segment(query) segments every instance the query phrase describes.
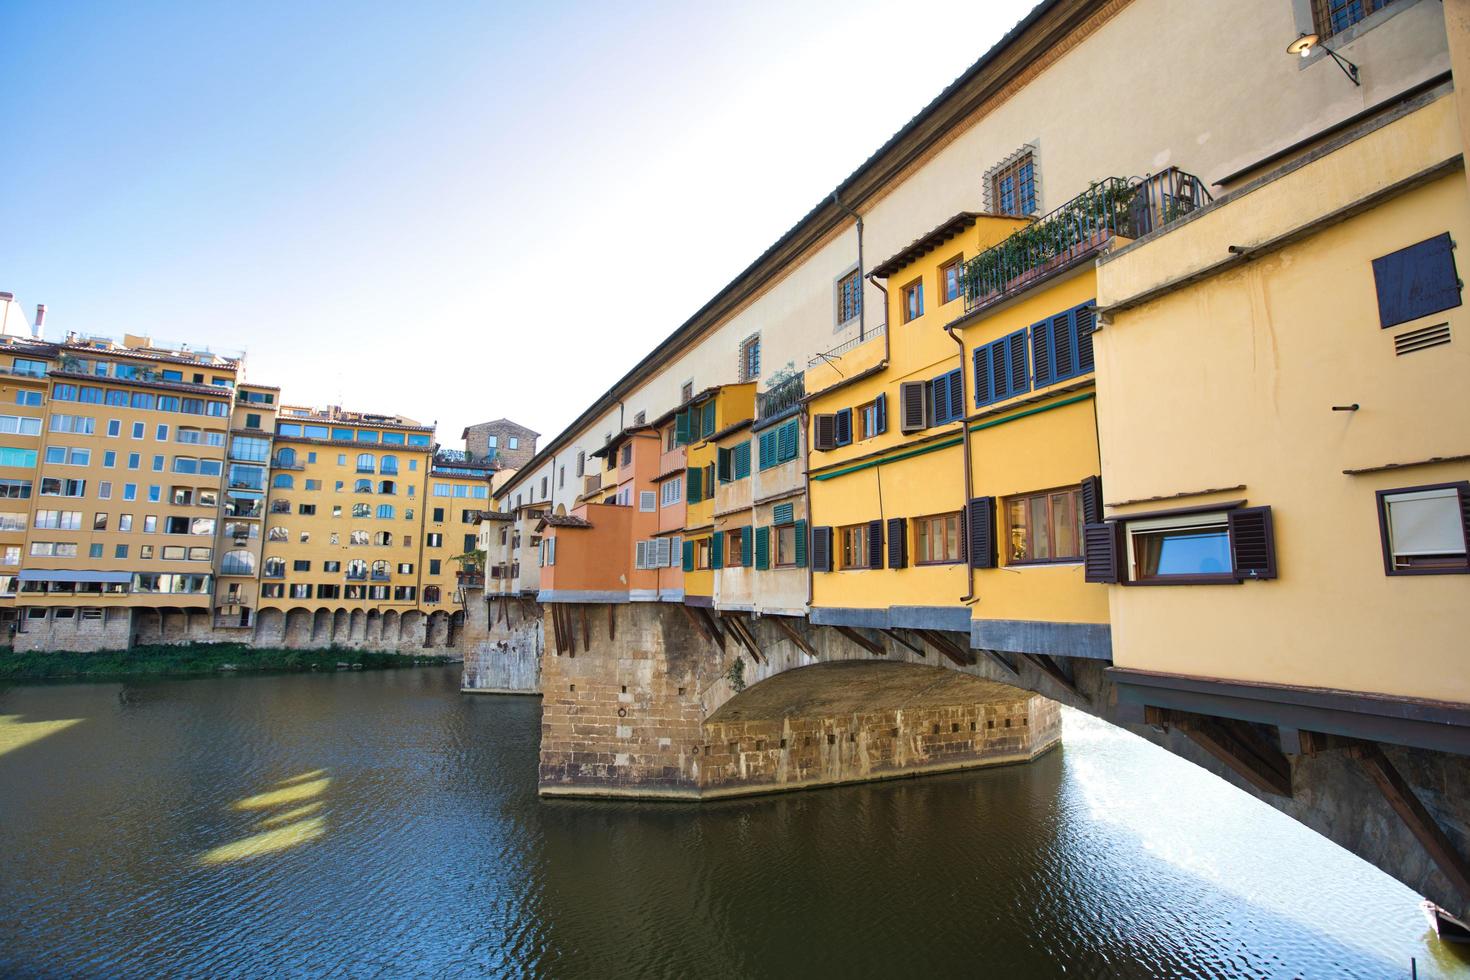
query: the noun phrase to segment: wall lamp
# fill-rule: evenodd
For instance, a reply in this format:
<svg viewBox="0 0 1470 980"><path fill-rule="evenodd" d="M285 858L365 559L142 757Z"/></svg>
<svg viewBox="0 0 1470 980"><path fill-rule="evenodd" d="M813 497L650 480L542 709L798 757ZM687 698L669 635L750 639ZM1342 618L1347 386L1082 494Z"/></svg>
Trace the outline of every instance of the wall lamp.
<svg viewBox="0 0 1470 980"><path fill-rule="evenodd" d="M1303 58L1309 57L1313 48L1318 47L1330 55L1354 85L1361 86L1358 66L1337 54L1325 45L1318 34L1312 33L1303 33L1287 47L1287 53L1298 55Z"/></svg>

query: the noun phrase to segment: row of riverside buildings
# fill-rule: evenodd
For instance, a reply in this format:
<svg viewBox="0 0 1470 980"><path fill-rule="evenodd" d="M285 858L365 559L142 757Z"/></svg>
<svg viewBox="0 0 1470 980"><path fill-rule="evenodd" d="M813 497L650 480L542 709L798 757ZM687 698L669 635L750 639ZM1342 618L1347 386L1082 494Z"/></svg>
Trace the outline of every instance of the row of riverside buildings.
<svg viewBox="0 0 1470 980"><path fill-rule="evenodd" d="M246 381L244 356L127 335L122 341L74 334L57 343L41 339L43 307L32 328L10 294L0 294L8 332L0 336L0 568L0 635L20 650L124 649L137 643L193 641L442 652L453 648L464 617L464 581L476 581L478 512L488 506L493 483L513 472L498 455L497 440L512 452L534 452L535 434L504 419L465 431L480 452L446 450L437 443L434 428L401 416L282 405L278 388Z"/></svg>
<svg viewBox="0 0 1470 980"><path fill-rule="evenodd" d="M1468 239L1464 19L1438 0L1045 0L819 204L493 491L481 520L493 621L497 604L545 610L548 652L595 639L617 614L772 627L799 639L827 626L868 643L1026 656L1066 681L1080 664L1102 665L1123 717L1165 719L1172 710L1462 753L1470 751L1470 382L1458 241ZM548 654L542 683L547 692L568 679Z"/></svg>

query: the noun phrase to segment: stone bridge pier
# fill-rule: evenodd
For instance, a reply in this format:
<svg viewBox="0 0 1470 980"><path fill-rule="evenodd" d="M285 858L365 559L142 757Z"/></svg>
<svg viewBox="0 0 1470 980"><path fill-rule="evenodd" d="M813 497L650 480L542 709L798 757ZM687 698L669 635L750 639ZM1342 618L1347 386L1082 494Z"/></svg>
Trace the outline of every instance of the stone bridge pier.
<svg viewBox="0 0 1470 980"><path fill-rule="evenodd" d="M1358 855L1459 916L1470 904L1470 768L1465 754L1268 723L1244 709L1138 703L1136 693L1121 692L1108 661L1094 658L971 649L969 635L947 631L816 626L801 618L763 617L659 603L550 605L543 607L541 794L696 800L1027 761L1061 741L1059 702L1101 717L1207 769Z"/></svg>

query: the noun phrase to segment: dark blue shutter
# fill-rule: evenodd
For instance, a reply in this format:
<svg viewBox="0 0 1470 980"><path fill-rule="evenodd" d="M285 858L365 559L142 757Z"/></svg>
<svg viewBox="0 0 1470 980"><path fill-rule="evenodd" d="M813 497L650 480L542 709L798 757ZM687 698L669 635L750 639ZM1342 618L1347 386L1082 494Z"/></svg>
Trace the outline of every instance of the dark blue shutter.
<svg viewBox="0 0 1470 980"><path fill-rule="evenodd" d="M977 407L984 406L995 400L990 381L988 346L982 346L975 349L973 356L974 364L975 403Z"/></svg>
<svg viewBox="0 0 1470 980"><path fill-rule="evenodd" d="M962 398L963 382L961 369L956 369L948 373L949 385L948 395L951 421L962 419L965 411Z"/></svg>
<svg viewBox="0 0 1470 980"><path fill-rule="evenodd" d="M1008 372L1007 396L1011 397L1021 394L1029 390L1029 381L1027 369L1026 330L1019 330L1005 338Z"/></svg>
<svg viewBox="0 0 1470 980"><path fill-rule="evenodd" d="M872 434L881 434L886 432L887 428L886 397L886 393L880 393L875 400L874 405L874 430Z"/></svg>
<svg viewBox="0 0 1470 980"><path fill-rule="evenodd" d="M1051 322L1047 319L1031 325L1032 351L1032 370L1035 384L1038 388L1051 384L1055 378L1052 356Z"/></svg>
<svg viewBox="0 0 1470 980"><path fill-rule="evenodd" d="M844 408L835 414L835 446L845 446L852 443L852 408Z"/></svg>
<svg viewBox="0 0 1470 980"><path fill-rule="evenodd" d="M1071 310L1057 315L1051 318L1051 337L1053 345L1054 363L1053 381L1060 381L1074 376L1077 372L1076 364L1075 319Z"/></svg>
<svg viewBox="0 0 1470 980"><path fill-rule="evenodd" d="M1454 243L1446 233L1381 257L1372 261L1381 327L1385 328L1462 305L1461 284L1458 277L1453 255Z"/></svg>
<svg viewBox="0 0 1470 980"><path fill-rule="evenodd" d="M1078 373L1083 374L1093 372L1095 364L1092 339L1095 328L1095 299L1079 306L1073 311L1076 336L1076 346L1078 358Z"/></svg>

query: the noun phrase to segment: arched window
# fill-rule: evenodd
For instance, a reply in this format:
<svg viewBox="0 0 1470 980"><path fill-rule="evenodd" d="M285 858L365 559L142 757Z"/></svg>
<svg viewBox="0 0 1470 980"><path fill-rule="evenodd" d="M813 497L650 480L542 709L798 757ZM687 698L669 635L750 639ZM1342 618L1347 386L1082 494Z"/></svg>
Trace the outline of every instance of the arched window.
<svg viewBox="0 0 1470 980"><path fill-rule="evenodd" d="M362 453L357 456L356 465L357 472L362 473L373 473L375 469L375 456L371 453Z"/></svg>
<svg viewBox="0 0 1470 980"><path fill-rule="evenodd" d="M288 466L296 465L296 453L294 449L289 447L282 447L277 450L276 455L277 465Z"/></svg>
<svg viewBox="0 0 1470 980"><path fill-rule="evenodd" d="M396 485L394 481L390 480L379 481L377 491L379 494L392 495L396 494Z"/></svg>
<svg viewBox="0 0 1470 980"><path fill-rule="evenodd" d="M392 532L382 531L376 533L373 537L374 544L378 546L392 546Z"/></svg>
<svg viewBox="0 0 1470 980"><path fill-rule="evenodd" d="M356 479L354 486L354 493L366 493L371 494L373 491L373 481L369 479Z"/></svg>
<svg viewBox="0 0 1470 980"><path fill-rule="evenodd" d="M379 519L393 519L395 515L395 510L392 504L382 504L377 506L376 517Z"/></svg>
<svg viewBox="0 0 1470 980"><path fill-rule="evenodd" d="M361 559L353 559L348 562L346 576L349 579L365 579L367 575L367 563Z"/></svg>
<svg viewBox="0 0 1470 980"><path fill-rule="evenodd" d="M371 514L371 504L359 502L352 505L352 518L368 518Z"/></svg>
<svg viewBox="0 0 1470 980"><path fill-rule="evenodd" d="M274 526L268 529L267 541L289 541L289 533L288 529L282 526Z"/></svg>
<svg viewBox="0 0 1470 980"><path fill-rule="evenodd" d="M226 552L222 558L221 573L225 575L254 575L256 566L255 557L252 552L244 550Z"/></svg>
<svg viewBox="0 0 1470 980"><path fill-rule="evenodd" d="M377 560L372 563L372 578L386 581L389 577L389 563L385 560Z"/></svg>
<svg viewBox="0 0 1470 980"><path fill-rule="evenodd" d="M284 558L278 557L270 557L264 560L263 573L264 577L273 577L278 578L284 576L285 568L285 562Z"/></svg>
<svg viewBox="0 0 1470 980"><path fill-rule="evenodd" d="M294 480L291 474L287 473L280 473L275 475L272 481L272 487L282 489L294 489Z"/></svg>
<svg viewBox="0 0 1470 980"><path fill-rule="evenodd" d="M426 604L437 604L440 600L440 587L432 585L424 587L423 594L423 599Z"/></svg>
<svg viewBox="0 0 1470 980"><path fill-rule="evenodd" d="M379 469L380 473L386 475L396 475L398 472L398 460L396 456L392 455L384 455L381 459Z"/></svg>

